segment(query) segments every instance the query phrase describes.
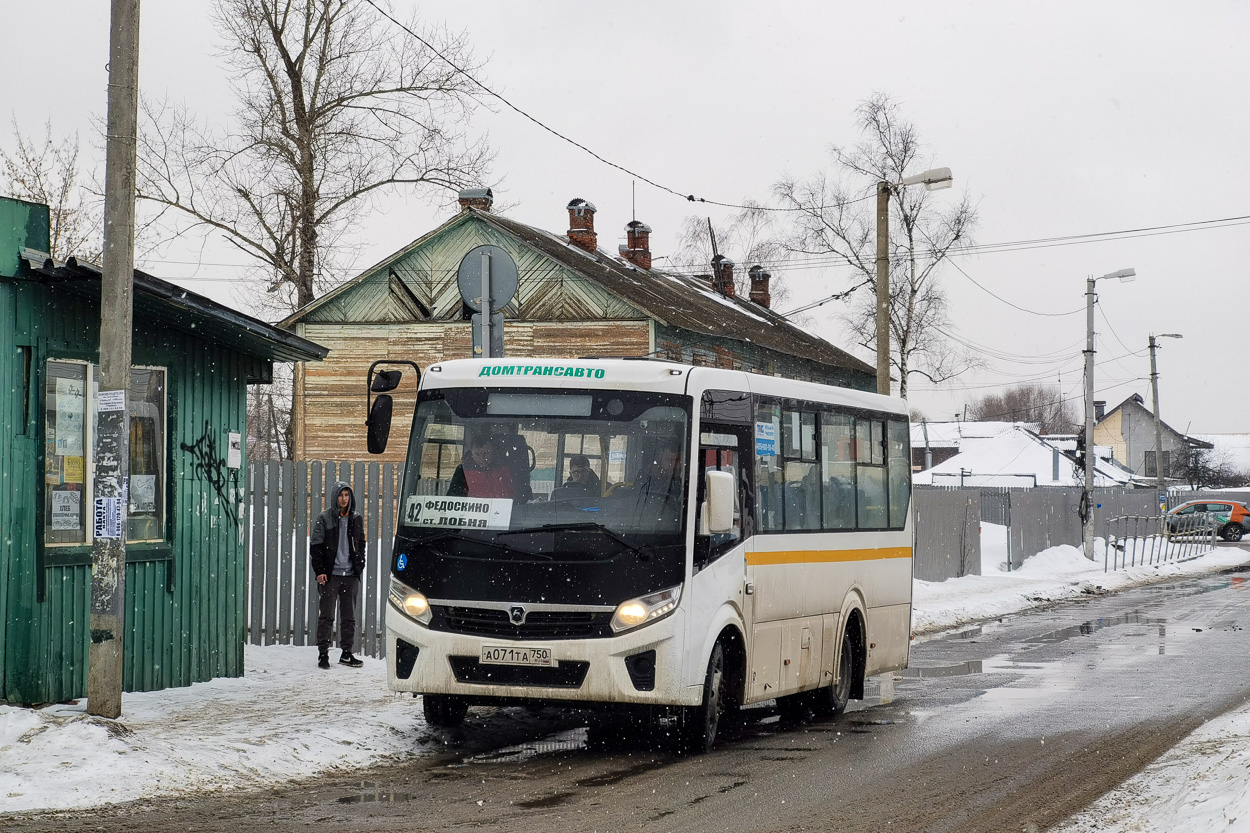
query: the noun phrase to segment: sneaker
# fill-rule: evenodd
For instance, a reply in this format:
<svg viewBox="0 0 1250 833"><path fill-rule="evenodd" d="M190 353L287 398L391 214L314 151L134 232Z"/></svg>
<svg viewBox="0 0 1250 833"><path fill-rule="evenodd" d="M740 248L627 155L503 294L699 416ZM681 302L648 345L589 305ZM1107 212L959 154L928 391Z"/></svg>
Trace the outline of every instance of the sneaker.
<svg viewBox="0 0 1250 833"><path fill-rule="evenodd" d="M328 656L328 652L319 654L318 667L322 669L330 669L330 664Z"/></svg>
<svg viewBox="0 0 1250 833"><path fill-rule="evenodd" d="M340 657L339 662L350 667L359 667L363 666L363 662L348 651L344 651Z"/></svg>

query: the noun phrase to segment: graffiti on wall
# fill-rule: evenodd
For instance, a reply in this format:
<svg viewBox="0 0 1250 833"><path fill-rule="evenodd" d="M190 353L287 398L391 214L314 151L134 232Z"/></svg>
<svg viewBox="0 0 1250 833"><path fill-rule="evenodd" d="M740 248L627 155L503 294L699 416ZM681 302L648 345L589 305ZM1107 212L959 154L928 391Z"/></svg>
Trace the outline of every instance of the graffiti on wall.
<svg viewBox="0 0 1250 833"><path fill-rule="evenodd" d="M191 467L195 478L207 482L216 495L218 504L232 525L237 527L240 522L240 513L233 498L238 492L238 480L239 470L227 467L228 460L218 440L219 433L206 419L201 436L192 444L181 443L180 448L191 456Z"/></svg>

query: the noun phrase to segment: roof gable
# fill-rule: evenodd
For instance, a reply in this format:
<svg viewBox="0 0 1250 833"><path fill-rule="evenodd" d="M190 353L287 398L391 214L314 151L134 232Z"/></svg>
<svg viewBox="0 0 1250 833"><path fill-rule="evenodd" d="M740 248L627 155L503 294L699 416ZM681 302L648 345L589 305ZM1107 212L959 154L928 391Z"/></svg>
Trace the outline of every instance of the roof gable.
<svg viewBox="0 0 1250 833"><path fill-rule="evenodd" d="M517 296L504 312L506 317L533 320L575 320L652 319L664 325L703 335L749 343L768 350L867 375L875 374L874 367L799 327L772 310L741 298L719 295L706 282L687 276L641 269L601 250L591 253L569 243L567 238L491 213L469 209L280 323L286 328L296 323L377 323L403 320L413 306L393 297L390 279L394 274L430 312L429 320L460 320L461 303L455 275L463 254L475 246L489 243L507 250L516 262L521 278Z"/></svg>

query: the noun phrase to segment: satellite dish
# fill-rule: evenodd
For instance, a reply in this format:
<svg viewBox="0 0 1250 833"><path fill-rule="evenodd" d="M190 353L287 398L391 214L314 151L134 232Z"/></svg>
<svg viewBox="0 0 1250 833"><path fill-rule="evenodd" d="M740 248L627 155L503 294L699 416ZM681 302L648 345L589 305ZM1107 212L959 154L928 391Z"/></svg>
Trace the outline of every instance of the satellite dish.
<svg viewBox="0 0 1250 833"><path fill-rule="evenodd" d="M483 255L487 256L490 270L489 277L490 296L489 307L491 313L498 313L513 299L518 287L519 277L516 265L510 255L500 247L492 245L481 245L469 251L462 259L458 268L457 283L463 302L475 312L482 312Z"/></svg>

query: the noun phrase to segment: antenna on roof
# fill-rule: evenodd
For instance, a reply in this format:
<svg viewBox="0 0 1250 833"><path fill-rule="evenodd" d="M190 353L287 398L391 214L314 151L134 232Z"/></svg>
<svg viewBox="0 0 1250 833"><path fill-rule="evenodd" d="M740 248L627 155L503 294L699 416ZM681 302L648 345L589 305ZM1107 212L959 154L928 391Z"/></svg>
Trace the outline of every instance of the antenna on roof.
<svg viewBox="0 0 1250 833"><path fill-rule="evenodd" d="M631 181L631 219L635 221L637 220L636 213L636 181Z"/></svg>

